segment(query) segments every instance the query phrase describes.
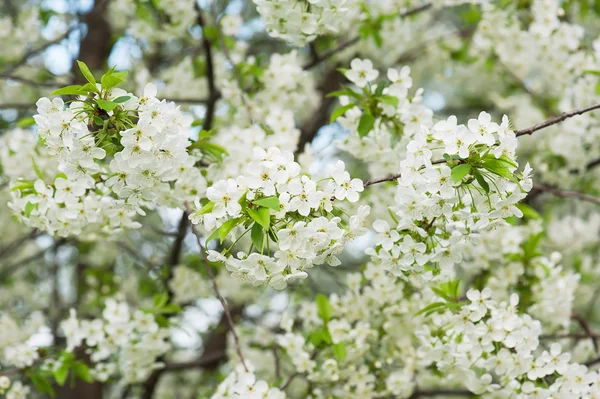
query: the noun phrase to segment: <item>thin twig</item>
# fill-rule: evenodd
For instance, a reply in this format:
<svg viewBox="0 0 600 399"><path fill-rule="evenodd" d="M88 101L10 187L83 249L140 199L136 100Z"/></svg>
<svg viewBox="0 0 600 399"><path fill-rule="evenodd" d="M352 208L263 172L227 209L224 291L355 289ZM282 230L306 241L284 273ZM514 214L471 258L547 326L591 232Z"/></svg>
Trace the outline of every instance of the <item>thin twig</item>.
<svg viewBox="0 0 600 399"><path fill-rule="evenodd" d="M209 92L209 97L206 103L206 115L204 119L203 128L205 130L210 131L212 127L214 116L216 102L219 96L215 84L215 76L212 52L212 45L209 39L205 33L203 33L202 44L205 53L206 63L206 76ZM199 6L198 8L198 22L204 31L207 27Z"/></svg>
<svg viewBox="0 0 600 399"><path fill-rule="evenodd" d="M50 41L35 49L33 49L23 55L20 60L8 66L2 73L7 74L11 73L17 69L21 66L25 64L30 57L43 51L55 44L57 44L66 39L74 31L79 29L79 24L67 30L64 34L54 40Z"/></svg>
<svg viewBox="0 0 600 399"><path fill-rule="evenodd" d="M3 103L5 104L0 104L0 109L31 109L36 107L35 103Z"/></svg>
<svg viewBox="0 0 600 399"><path fill-rule="evenodd" d="M415 399L424 397L441 396L439 397L457 396L461 396L474 397L475 395L471 392L467 390L438 389L433 389L431 390L417 390L413 392L409 399Z"/></svg>
<svg viewBox="0 0 600 399"><path fill-rule="evenodd" d="M248 372L248 367L247 367L241 350L241 346L229 308L225 300L219 291L215 276L206 256L206 252L202 243L202 239L200 234L192 223L191 228L193 233L196 237L200 252L208 274L211 280L214 293L220 302L224 310L236 347L236 351L245 370ZM186 203L187 212L191 214L189 207Z"/></svg>
<svg viewBox="0 0 600 399"><path fill-rule="evenodd" d="M204 354L199 358L191 361L176 363L166 363L162 370L167 371L177 371L190 369L195 368L201 368L213 365L215 362L225 358L227 353L222 351L212 352L213 353Z"/></svg>
<svg viewBox="0 0 600 399"><path fill-rule="evenodd" d="M285 391L286 389L291 383L295 378L301 375L301 373L297 372L290 375L290 376L283 385L281 385L280 389L281 391Z"/></svg>
<svg viewBox="0 0 600 399"><path fill-rule="evenodd" d="M590 106L578 109L572 111L566 112L556 117L550 119L546 121L523 130L516 131L515 133L517 137L524 135L529 135L536 131L543 129L550 126L561 122L571 117L583 114L590 111L600 108L600 104L595 104Z"/></svg>
<svg viewBox="0 0 600 399"><path fill-rule="evenodd" d="M326 52L320 55L313 54L312 60L305 64L302 68L306 70L311 69L316 66L340 52L349 47L359 42L361 38L359 35L341 44L337 47ZM418 7L408 10L400 15L400 18L404 18L419 13L428 9L432 7L434 3L430 2L422 5Z"/></svg>
<svg viewBox="0 0 600 399"><path fill-rule="evenodd" d="M533 190L536 190L549 193L555 196L563 198L575 198L583 201L590 202L595 204L600 205L600 198L592 196L587 194L569 190L565 190L557 188L542 184L536 184L533 186Z"/></svg>
<svg viewBox="0 0 600 399"><path fill-rule="evenodd" d="M537 131L561 122L571 117L595 110L600 108L600 104L596 104L590 106L563 113L563 114L536 125L529 128L517 131L515 133L517 137L525 135L529 135ZM574 192L557 190L552 188L549 189L555 190L557 196L559 191L566 196L573 197L577 197L584 200L600 204L600 199L585 194ZM400 173L382 178L376 178L368 180L363 184L365 188L371 185L384 182L396 180L402 175ZM447 161L444 159L439 159L431 162L433 164L441 164ZM549 192L553 191L547 190Z"/></svg>
<svg viewBox="0 0 600 399"><path fill-rule="evenodd" d="M592 330L587 320L582 316L576 313L575 313L571 315L572 319L577 321L588 336L592 341L596 353L598 353L598 347L597 336Z"/></svg>
<svg viewBox="0 0 600 399"><path fill-rule="evenodd" d="M189 99L185 98L165 98L166 101L175 102L175 103L184 104L206 104L209 102L210 98L200 98L196 99L190 98Z"/></svg>
<svg viewBox="0 0 600 399"><path fill-rule="evenodd" d="M0 73L0 79L12 80L20 83L25 84L36 87L58 87L63 85L61 83L53 82L39 82L26 78L19 76L6 73Z"/></svg>

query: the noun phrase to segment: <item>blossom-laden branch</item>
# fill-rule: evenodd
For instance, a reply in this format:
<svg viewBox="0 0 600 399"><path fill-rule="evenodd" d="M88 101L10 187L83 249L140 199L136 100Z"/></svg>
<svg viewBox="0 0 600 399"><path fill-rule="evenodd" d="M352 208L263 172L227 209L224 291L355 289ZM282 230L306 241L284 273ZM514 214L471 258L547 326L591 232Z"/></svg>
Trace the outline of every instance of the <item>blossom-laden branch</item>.
<svg viewBox="0 0 600 399"><path fill-rule="evenodd" d="M0 73L0 79L10 80L24 84L36 87L44 87L48 88L59 87L63 84L62 83L54 82L39 82L26 78L16 75L5 73Z"/></svg>
<svg viewBox="0 0 600 399"><path fill-rule="evenodd" d="M600 108L600 104L595 104L590 106L563 113L560 115L526 129L515 131L515 135L518 137L525 135L530 135L535 132L561 122L569 118L589 112ZM546 186L541 186L544 190L560 196L577 197L590 202L599 203L600 199L584 194L573 192L557 190ZM397 180L402 174L396 174L385 177L370 179L363 184L365 188L374 184ZM433 164L441 164L447 161L444 159L439 159L431 162ZM590 166L589 164L587 167L589 169L597 165L594 163ZM539 185L538 188L542 189Z"/></svg>
<svg viewBox="0 0 600 399"><path fill-rule="evenodd" d="M575 198L584 201L600 205L600 198L587 194L575 191L569 190L565 190L557 188L543 184L535 184L532 190L536 190L548 193L558 197L565 198Z"/></svg>
<svg viewBox="0 0 600 399"><path fill-rule="evenodd" d="M359 42L361 38L360 36L357 36L344 42L335 48L328 51L320 55L315 53L312 60L303 65L303 69L307 70L313 68L317 66L324 61L328 59L341 52L347 48ZM406 11L400 14L400 18L405 18L419 13L427 10L433 6L433 2L429 2L422 5Z"/></svg>
<svg viewBox="0 0 600 399"><path fill-rule="evenodd" d="M198 244L202 255L203 263L205 264L206 270L211 281L214 293L220 302L223 308L229 324L230 330L234 339L237 354L246 372L249 370L246 363L241 349L241 345L235 328L235 324L232 317L231 312L227 303L221 294L217 285L215 276L206 256L206 251L202 242L202 237L193 224L192 227L192 232L196 238ZM192 212L187 204L186 209L188 214Z"/></svg>
<svg viewBox="0 0 600 399"><path fill-rule="evenodd" d="M561 122L569 118L589 112L600 108L600 104L596 104L586 107L582 108L573 110L574 111L565 112L558 116L541 123L533 126L529 128L517 131L515 133L517 137L525 135L530 135L537 131Z"/></svg>
<svg viewBox="0 0 600 399"><path fill-rule="evenodd" d="M51 46L59 43L69 37L69 35L75 31L80 29L80 24L74 26L69 29L62 35L57 38L29 51L21 57L21 59L11 64L6 68L2 72L2 74L10 74L21 66L25 64L29 58L46 50Z"/></svg>
<svg viewBox="0 0 600 399"><path fill-rule="evenodd" d="M202 39L202 46L204 50L206 62L206 76L209 92L209 96L206 103L206 114L203 125L203 129L209 131L212 129L216 103L219 97L215 82L214 61L213 62L212 46L211 42L206 33L204 33ZM197 7L198 15L197 20L202 29L206 30L207 26L202 13L199 7Z"/></svg>

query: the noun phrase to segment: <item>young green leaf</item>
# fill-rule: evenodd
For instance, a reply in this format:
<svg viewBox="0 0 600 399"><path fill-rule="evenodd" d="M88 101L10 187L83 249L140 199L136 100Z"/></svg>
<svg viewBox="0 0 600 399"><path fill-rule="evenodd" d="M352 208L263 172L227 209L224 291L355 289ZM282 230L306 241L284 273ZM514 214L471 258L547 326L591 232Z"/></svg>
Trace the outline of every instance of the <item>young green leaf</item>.
<svg viewBox="0 0 600 399"><path fill-rule="evenodd" d="M397 97L388 95L383 95L378 97L377 98L377 99L386 104L396 107L398 106L399 100Z"/></svg>
<svg viewBox="0 0 600 399"><path fill-rule="evenodd" d="M212 212L213 208L214 208L214 204L213 202L209 202L201 208L197 211L196 210L195 215L201 215L206 214Z"/></svg>
<svg viewBox="0 0 600 399"><path fill-rule="evenodd" d="M447 304L444 302L435 302L425 307L415 314L418 315L423 314L427 316L428 315L442 309L447 307Z"/></svg>
<svg viewBox="0 0 600 399"><path fill-rule="evenodd" d="M118 105L118 104L111 101L104 100L102 99L98 99L97 102L99 107L104 110L108 112L109 112L115 109Z"/></svg>
<svg viewBox="0 0 600 399"><path fill-rule="evenodd" d="M376 118L373 115L369 114L364 114L360 119L358 127L358 132L360 137L364 137L365 136L370 132L373 127L375 123Z"/></svg>
<svg viewBox="0 0 600 399"><path fill-rule="evenodd" d="M62 364L61 366L56 369L53 373L54 378L57 383L59 386L63 386L65 382L69 372L69 368L68 364Z"/></svg>
<svg viewBox="0 0 600 399"><path fill-rule="evenodd" d="M94 85L96 85L96 81L92 73L84 62L77 60L77 63L81 72L88 82Z"/></svg>
<svg viewBox="0 0 600 399"><path fill-rule="evenodd" d="M123 103L131 99L131 96L121 96L117 98L112 100L112 102L120 104L121 103Z"/></svg>
<svg viewBox="0 0 600 399"><path fill-rule="evenodd" d="M36 209L37 208L37 204L29 202L27 202L27 203L25 206L24 213L26 217L29 217L31 215L32 211Z"/></svg>
<svg viewBox="0 0 600 399"><path fill-rule="evenodd" d="M82 380L88 383L89 383L93 382L93 378L91 376L89 368L84 362L80 361L76 361L73 365L73 370L76 376L80 378Z"/></svg>
<svg viewBox="0 0 600 399"><path fill-rule="evenodd" d="M334 122L347 111L353 108L357 105L355 103L351 103L344 106L338 108L333 111L330 118L330 123Z"/></svg>
<svg viewBox="0 0 600 399"><path fill-rule="evenodd" d="M265 233L261 225L260 224L255 222L252 227L251 232L251 239L253 244L257 250L262 252L263 250L264 245Z"/></svg>
<svg viewBox="0 0 600 399"><path fill-rule="evenodd" d="M280 203L278 197L274 196L270 196L268 197L264 197L253 201L253 204L260 206L265 207L272 209L276 211L280 211Z"/></svg>
<svg viewBox="0 0 600 399"><path fill-rule="evenodd" d="M248 208L247 211L249 216L262 226L265 230L269 230L270 226L270 213L269 208L263 207L259 207L258 209L254 209Z"/></svg>
<svg viewBox="0 0 600 399"><path fill-rule="evenodd" d="M232 229L238 225L243 219L244 218L239 217L237 218L231 219L225 222L218 230L218 235L221 243L223 243L228 234L230 233Z"/></svg>
<svg viewBox="0 0 600 399"><path fill-rule="evenodd" d="M319 317L325 322L328 322L331 318L332 311L332 307L329 301L328 297L322 294L318 294L316 297L316 303Z"/></svg>
<svg viewBox="0 0 600 399"><path fill-rule="evenodd" d="M455 166L451 171L451 176L454 182L457 183L462 181L462 180L468 173L471 169L471 165L469 164L462 164Z"/></svg>
<svg viewBox="0 0 600 399"><path fill-rule="evenodd" d="M66 86L62 88L58 89L51 93L51 96L68 95L86 95L89 93L80 85L69 85L71 86Z"/></svg>
<svg viewBox="0 0 600 399"><path fill-rule="evenodd" d="M474 170L474 175L477 181L486 194L489 193L490 189L489 185L482 174L478 171L475 168Z"/></svg>
<svg viewBox="0 0 600 399"><path fill-rule="evenodd" d="M338 343L333 345L333 351L336 358L339 362L343 362L345 360L347 353L347 349L345 343L341 342Z"/></svg>

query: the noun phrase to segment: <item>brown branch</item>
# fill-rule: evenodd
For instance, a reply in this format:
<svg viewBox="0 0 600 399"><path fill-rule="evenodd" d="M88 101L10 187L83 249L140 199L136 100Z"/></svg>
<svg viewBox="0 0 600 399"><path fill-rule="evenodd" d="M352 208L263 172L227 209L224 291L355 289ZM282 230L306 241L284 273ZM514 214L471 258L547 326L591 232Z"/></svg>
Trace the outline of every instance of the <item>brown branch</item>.
<svg viewBox="0 0 600 399"><path fill-rule="evenodd" d="M590 367L599 363L600 363L600 357L598 357L584 363L585 366Z"/></svg>
<svg viewBox="0 0 600 399"><path fill-rule="evenodd" d="M359 42L361 38L359 35L341 44L337 47L326 52L320 55L313 53L312 60L305 64L302 68L306 70L311 69L316 66L340 52L349 47ZM433 6L433 2L429 2L422 5L409 10L401 14L400 13L400 18L405 18L417 14L430 8Z"/></svg>
<svg viewBox="0 0 600 399"><path fill-rule="evenodd" d="M175 98L165 98L166 101L169 101L181 104L208 104L210 100L210 98L203 99L195 99Z"/></svg>
<svg viewBox="0 0 600 399"><path fill-rule="evenodd" d="M17 69L21 66L25 64L30 57L44 51L51 46L59 43L68 37L75 30L79 29L79 24L69 29L62 35L56 39L46 43L39 47L30 51L23 55L20 60L8 66L2 73L5 74L9 74Z"/></svg>
<svg viewBox="0 0 600 399"><path fill-rule="evenodd" d="M551 115L555 113L551 104L542 96L527 86L526 82L524 81L518 76L505 64L497 57L497 64L508 74L510 78L522 88L532 99L536 103L542 108L547 116Z"/></svg>
<svg viewBox="0 0 600 399"><path fill-rule="evenodd" d="M167 371L178 371L191 369L198 368L209 368L213 366L217 363L226 358L226 352L218 350L213 352L207 352L197 359L185 362L175 363L167 363L162 370L166 372Z"/></svg>
<svg viewBox="0 0 600 399"><path fill-rule="evenodd" d="M542 184L534 184L533 190L549 193L555 196L563 198L575 198L583 201L590 202L595 204L600 205L600 198L592 196L587 194L569 190L565 190L557 188Z"/></svg>
<svg viewBox="0 0 600 399"><path fill-rule="evenodd" d="M206 251L203 246L201 236L193 224L191 225L191 229L197 240L202 258L206 268L206 270L211 280L214 293L220 302L223 308L235 343L236 351L245 370L248 371L241 349L240 341L238 337L230 310L225 300L219 291L215 276L206 256ZM191 214L191 213L187 204L186 205L187 212Z"/></svg>
<svg viewBox="0 0 600 399"><path fill-rule="evenodd" d="M516 136L530 135L537 131L561 122L571 117L595 110L600 108L600 104L596 104L564 113L560 115L526 129L520 130L515 132ZM594 203L600 204L600 199L595 197L580 193L571 191L564 191L541 185L542 189L540 186L535 186L544 190L559 196L568 197L576 197ZM397 180L402 174L397 174L382 178L376 178L368 180L363 184L365 188L371 185L383 182ZM432 164L441 164L446 162L445 158L432 161Z"/></svg>
<svg viewBox="0 0 600 399"><path fill-rule="evenodd" d="M0 73L0 79L11 80L24 84L31 86L38 87L59 87L63 85L61 83L53 82L37 82L33 80L15 75L10 74L6 73Z"/></svg>
<svg viewBox="0 0 600 399"><path fill-rule="evenodd" d="M407 399L414 399L426 397L441 396L439 397L459 396L474 397L474 394L467 390L438 389L433 389L429 390L418 390L414 391L412 395Z"/></svg>
<svg viewBox="0 0 600 399"><path fill-rule="evenodd" d="M36 107L35 103L7 103L3 104L0 104L0 109L31 109Z"/></svg>
<svg viewBox="0 0 600 399"><path fill-rule="evenodd" d="M592 330L587 320L582 316L576 313L575 313L571 315L571 319L576 320L580 325L585 332L587 336L591 339L594 346L595 351L598 353L598 347L597 336Z"/></svg>
<svg viewBox="0 0 600 399"><path fill-rule="evenodd" d="M515 133L517 137L524 135L530 135L536 131L543 129L550 126L561 122L571 117L583 114L590 111L600 108L600 104L595 104L590 106L578 109L572 111L566 112L556 117L550 119L546 121L523 130L516 131Z"/></svg>
<svg viewBox="0 0 600 399"><path fill-rule="evenodd" d="M48 248L42 249L27 257L25 259L19 260L2 269L0 272L0 282L4 280L17 270L23 267L24 265L39 259L49 250L55 249L65 244L68 241L64 238L57 241L52 245Z"/></svg>
<svg viewBox="0 0 600 399"><path fill-rule="evenodd" d="M153 372L143 385L142 399L152 399L154 394L155 389L163 373L172 371L174 372L188 369L199 368L210 370L216 369L221 362L227 359L226 349L227 347L227 339L226 335L229 330L229 325L225 314L223 314L219 322L208 336L203 341L203 346L204 350L202 354L198 359L187 362L175 363L166 363L164 367ZM232 310L236 313L242 312L239 308Z"/></svg>
<svg viewBox="0 0 600 399"><path fill-rule="evenodd" d="M329 110L336 99L333 97L327 97L328 93L336 90L341 82L341 74L334 68L325 73L320 84L318 89L321 95L321 100L315 112L304 124L300 130L301 132L296 149L296 156L304 151L305 145L313 140L320 128L327 124L329 121Z"/></svg>
<svg viewBox="0 0 600 399"><path fill-rule="evenodd" d="M188 221L188 213L184 211L179 222L178 227L177 234L173 243L166 266L167 266L167 275L165 283L168 292L169 300L173 299L174 294L170 288L168 283L172 276L173 272L173 268L179 264L181 257L183 246L183 242L187 233Z"/></svg>
<svg viewBox="0 0 600 399"><path fill-rule="evenodd" d="M215 76L212 49L212 45L204 31L207 27L201 10L199 6L197 6L198 15L197 19L199 25L203 28L202 45L205 53L206 63L206 76L209 92L209 97L206 103L206 114L203 125L203 129L209 131L212 129L216 102L219 97L215 84Z"/></svg>

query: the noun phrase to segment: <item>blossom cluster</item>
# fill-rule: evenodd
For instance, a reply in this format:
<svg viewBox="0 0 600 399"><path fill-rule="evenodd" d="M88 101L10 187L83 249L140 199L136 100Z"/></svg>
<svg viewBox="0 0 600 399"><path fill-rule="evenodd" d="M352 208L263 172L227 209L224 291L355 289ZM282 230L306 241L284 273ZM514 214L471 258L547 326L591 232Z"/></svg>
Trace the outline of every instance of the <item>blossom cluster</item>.
<svg viewBox="0 0 600 399"><path fill-rule="evenodd" d="M67 107L61 98L42 98L37 102L38 113L35 117L38 127L38 133L50 156L58 156L60 172L49 179L40 172L36 181L24 180L14 182L11 207L26 223L41 230L62 236L97 230L107 233L126 228L135 228L141 225L133 219L137 214L145 215L144 208L151 208L157 205L178 205L204 191L206 186L204 178L195 166L196 158L188 154L191 118L183 115L175 103L157 100L155 85L149 84L139 98L117 87L102 91L105 95L104 99L89 100L81 96Z"/></svg>
<svg viewBox="0 0 600 399"><path fill-rule="evenodd" d="M338 207L334 206L334 200L357 202L364 186L359 179L351 179L341 160L330 168L328 176L317 182L306 175L302 175L300 166L295 161L291 151L281 151L274 146L266 150L256 147L253 151L253 161L247 166L245 174L237 178L217 181L207 189L204 204L197 198L195 212L189 216L193 224L201 224L206 231L213 232L208 240L219 237L222 243L227 236L234 244L251 231L252 241L248 253L238 252L234 257L230 252L231 247L220 253L209 250L209 260L223 263L239 278L258 285L267 283L278 289L284 288L290 280L307 278L306 269L325 263L334 266L341 264L336 255L342 251L345 243L365 231L363 224L369 211L368 207L360 207L357 214L343 221ZM258 252L250 252L253 247Z"/></svg>
<svg viewBox="0 0 600 399"><path fill-rule="evenodd" d="M368 250L370 255L375 255L382 267L400 276L418 274L428 281L440 273L447 278L452 278L454 272L453 265L461 260L461 255L456 250L456 243L473 241L481 232L506 224L505 219L512 216L522 217L522 211L516 206L532 188L531 169L527 164L522 173L518 173L515 152L517 141L506 115L501 124L494 123L488 113L482 111L478 118L469 120L467 126L457 123L457 118L453 116L433 124L431 110L408 98L408 90L412 85L409 68L388 70L388 82L373 84L379 74L370 61L354 59L346 75L363 93L348 89L342 93L345 114L339 121L345 128L358 133L359 139L371 144L370 136L382 133L390 140L396 134L404 147L394 202L389 208L393 216L391 221L379 220L374 224L377 248ZM433 263L440 265L433 272L424 265ZM353 98L360 98L361 102L351 102L346 93ZM378 154L376 146L372 154ZM436 154L441 159L434 161Z"/></svg>
<svg viewBox="0 0 600 399"><path fill-rule="evenodd" d="M508 395L517 391L522 398L547 397L579 397L598 394L600 387L597 386L598 376L597 372L589 371L586 366L570 362L570 354L563 353L560 344L553 344L549 351L538 351L542 329L540 322L525 314L519 314L517 306L520 300L516 294L511 295L509 301L497 302L491 299L492 293L488 287L482 291L472 290L467 291L468 303L457 313L447 312L437 318L433 326L426 326L415 333L422 343L418 353L425 366L432 365L449 376L458 375L463 378L468 389L475 394L502 392ZM538 384L548 376L553 376L550 384Z"/></svg>
<svg viewBox="0 0 600 399"><path fill-rule="evenodd" d="M71 309L71 317L59 323L67 341L67 352L84 345L94 365L92 372L93 377L99 381L106 381L119 371L125 381L129 383L144 381L154 369L159 368L163 365L157 359L171 348L170 344L166 341L168 330L158 326L153 314L136 310L132 315L128 305L110 298L106 300L101 319L83 320L78 319L75 310Z"/></svg>
<svg viewBox="0 0 600 399"><path fill-rule="evenodd" d="M238 365L221 383L214 394L211 397L211 399L264 399L286 399L286 393L275 387L269 387L269 384L263 380L258 380L253 372L245 370L242 365Z"/></svg>
<svg viewBox="0 0 600 399"><path fill-rule="evenodd" d="M349 22L349 18L356 8L353 4L353 0L321 0L311 1L307 4L302 4L291 1L254 0L258 11L264 20L266 30L271 36L291 43L299 47L314 40L317 36L329 34L338 34Z"/></svg>

